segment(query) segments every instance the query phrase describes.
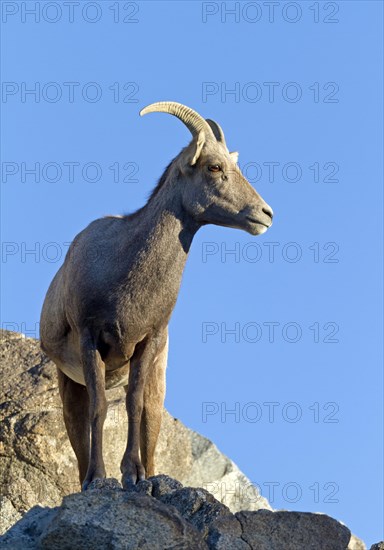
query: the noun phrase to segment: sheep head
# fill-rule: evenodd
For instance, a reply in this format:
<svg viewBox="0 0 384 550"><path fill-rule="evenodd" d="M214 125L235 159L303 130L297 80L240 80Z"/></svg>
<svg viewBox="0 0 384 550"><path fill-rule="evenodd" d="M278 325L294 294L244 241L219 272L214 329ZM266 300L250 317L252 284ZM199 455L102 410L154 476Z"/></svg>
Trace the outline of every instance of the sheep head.
<svg viewBox="0 0 384 550"><path fill-rule="evenodd" d="M210 119L205 119L192 109L176 102L158 102L148 106L141 111L140 116L152 112L163 112L171 114L180 119L188 128L192 134L192 141L180 154L174 161L175 167L180 172L180 177L183 181L181 192L183 208L200 224L212 224L242 229L254 235L263 234L272 224L273 211L243 175L237 163L238 153L229 151L226 145L223 131L218 123Z"/></svg>

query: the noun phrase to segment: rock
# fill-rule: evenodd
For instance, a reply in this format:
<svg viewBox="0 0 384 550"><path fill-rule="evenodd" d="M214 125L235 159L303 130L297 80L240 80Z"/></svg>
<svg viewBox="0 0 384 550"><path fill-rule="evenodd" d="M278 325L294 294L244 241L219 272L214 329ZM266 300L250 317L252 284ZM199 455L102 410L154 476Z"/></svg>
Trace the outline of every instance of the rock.
<svg viewBox="0 0 384 550"><path fill-rule="evenodd" d="M384 541L383 541L376 543L371 546L370 550L384 550Z"/></svg>
<svg viewBox="0 0 384 550"><path fill-rule="evenodd" d="M351 538L349 542L347 550L366 550L366 546L363 541L361 541L358 537L353 534L351 534Z"/></svg>
<svg viewBox="0 0 384 550"><path fill-rule="evenodd" d="M160 497L161 502L174 506L187 521L193 525L205 536L207 535L212 523L214 523L217 518L228 517L232 515L230 511L226 506L219 502L207 491L203 489L189 488L182 488L167 494Z"/></svg>
<svg viewBox="0 0 384 550"><path fill-rule="evenodd" d="M6 534L0 537L0 550L33 550L38 547L37 542L45 529L50 523L56 515L58 508L52 508L52 509L35 506L24 515L21 520L16 523Z"/></svg>
<svg viewBox="0 0 384 550"><path fill-rule="evenodd" d="M2 548L24 548L40 550L84 550L96 548L103 550L135 550L139 548L143 550L170 548L192 550L204 550L208 548L199 532L183 518L175 508L166 505L151 496L128 491L123 491L118 481L109 479L90 485L87 491L64 497L61 507L51 510L33 509L33 516L29 511L24 517L0 542Z"/></svg>
<svg viewBox="0 0 384 550"><path fill-rule="evenodd" d="M0 432L0 481L1 489L0 512L0 533L4 532L28 510L37 505L51 507L60 504L62 497L79 490L77 463L65 430L57 384L56 368L40 350L38 341L13 332L1 331L2 391L0 402L1 425ZM259 495L256 489L231 460L225 456L207 439L188 429L164 410L163 423L156 454L157 472L170 475L186 485L206 488L233 511L244 509L255 510L261 507L272 509L267 501ZM120 462L123 455L127 437L127 421L123 388L107 391L109 406L104 432L104 456L108 476L120 479Z"/></svg>
<svg viewBox="0 0 384 550"><path fill-rule="evenodd" d="M267 501L259 496L256 489L231 460L221 454L212 442L187 428L165 411L157 453L157 470L161 473L122 491L119 466L126 442L127 426L124 398L118 390L108 391L109 407L104 433L104 455L109 478L92 482L86 492L80 494L76 460L65 431L57 385L56 368L41 352L37 341L18 334L3 331L0 352L2 361L3 393L0 402L2 421L0 429L0 533L7 531L0 541L0 548L12 550L50 550L71 548L124 550L132 548L170 549L259 550L291 549L300 550L362 550L366 547L342 524L326 515L301 512L272 511ZM371 547L380 550L382 542Z"/></svg>
<svg viewBox="0 0 384 550"><path fill-rule="evenodd" d="M346 550L351 533L346 527L326 515L296 512L273 512L266 510L239 512L234 515L228 508L203 489L180 487L178 482L165 476L154 476L144 487L152 489L152 495L132 489L124 490L116 479L99 480L91 483L87 491L65 496L60 507L46 509L36 506L30 511L0 539L0 548L12 550L71 550L89 550L96 547L100 550L132 550L136 549L161 550L166 549L195 550L274 550L282 548L286 550Z"/></svg>
<svg viewBox="0 0 384 550"><path fill-rule="evenodd" d="M10 528L15 522L19 520L22 516L14 507L12 503L8 498L4 497L0 497L0 507L1 515L0 520L2 527L2 532L4 532Z"/></svg>
<svg viewBox="0 0 384 550"><path fill-rule="evenodd" d="M214 522L211 526L207 536L207 543L210 549L219 550L225 550L229 549L234 550L250 550L250 546L242 537L242 526L238 519L234 516L230 517L223 517Z"/></svg>
<svg viewBox="0 0 384 550"><path fill-rule="evenodd" d="M207 549L206 545L197 531L184 520L180 516L177 511L148 496L141 496L137 494L126 494L122 491L116 492L110 490L100 495L94 495L92 491L65 497L61 508L49 526L40 538L41 548L51 550L78 549L103 548L134 550L138 548L150 550L157 548L164 548Z"/></svg>
<svg viewBox="0 0 384 550"><path fill-rule="evenodd" d="M351 536L349 529L337 521L327 515L301 512L291 512L281 511L273 512L266 510L261 510L257 512L240 512L235 515L242 527L242 539L254 550L271 550L282 547L286 550L307 550L311 549L332 550L346 550Z"/></svg>
<svg viewBox="0 0 384 550"><path fill-rule="evenodd" d="M159 475L154 477L149 478L152 484L152 494L155 498L159 498L172 492L182 488L184 486L178 481L173 479L168 476L164 475Z"/></svg>
<svg viewBox="0 0 384 550"><path fill-rule="evenodd" d="M349 529L339 522L327 515L301 512L276 511L261 510L253 512L238 512L230 518L222 518L212 525L207 540L209 548L217 550L225 550L229 548L236 550L275 550L281 548L285 550L347 550L351 535Z"/></svg>

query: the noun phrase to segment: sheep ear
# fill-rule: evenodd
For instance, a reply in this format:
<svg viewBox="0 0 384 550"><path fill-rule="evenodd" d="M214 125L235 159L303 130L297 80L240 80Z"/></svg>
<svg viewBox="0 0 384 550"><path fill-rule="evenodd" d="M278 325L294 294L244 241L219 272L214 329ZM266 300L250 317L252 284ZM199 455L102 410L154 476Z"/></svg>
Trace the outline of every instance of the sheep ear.
<svg viewBox="0 0 384 550"><path fill-rule="evenodd" d="M192 158L190 162L191 166L195 165L201 153L203 146L205 142L205 135L204 131L200 131L198 134L195 145L195 150Z"/></svg>
<svg viewBox="0 0 384 550"><path fill-rule="evenodd" d="M238 162L239 153L237 152L230 152L229 154L232 161L236 163Z"/></svg>

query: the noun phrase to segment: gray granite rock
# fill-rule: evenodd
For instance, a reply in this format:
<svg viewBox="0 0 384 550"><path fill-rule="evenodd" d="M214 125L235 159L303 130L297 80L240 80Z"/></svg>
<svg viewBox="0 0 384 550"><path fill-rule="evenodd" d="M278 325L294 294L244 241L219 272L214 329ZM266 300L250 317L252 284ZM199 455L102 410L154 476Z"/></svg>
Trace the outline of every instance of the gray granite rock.
<svg viewBox="0 0 384 550"><path fill-rule="evenodd" d="M232 461L220 453L212 442L187 428L165 411L157 453L157 470L162 473L122 491L119 467L127 436L127 423L123 396L116 390L108 392L109 406L105 429L104 455L109 478L92 482L85 493L79 493L77 465L65 431L54 366L41 352L37 341L16 334L3 331L0 352L2 364L2 393L0 401L1 424L0 431L0 533L7 531L0 541L0 547L9 550L101 549L124 550L136 548L166 549L265 550L363 550L366 546L341 523L325 515L300 512L270 511L270 507ZM383 543L379 543L371 549L384 550Z"/></svg>
<svg viewBox="0 0 384 550"><path fill-rule="evenodd" d="M135 550L139 548L143 550L168 549L204 550L208 548L200 533L180 515L174 507L166 505L153 497L132 491L123 491L118 481L113 478L92 483L85 492L65 496L60 507L49 510L36 507L26 514L0 541L0 548L20 550L87 550L93 549L104 550Z"/></svg>
<svg viewBox="0 0 384 550"><path fill-rule="evenodd" d="M301 512L293 512L283 511L271 512L267 510L260 510L256 512L241 511L235 515L242 527L242 539L254 550L274 550L278 548L284 548L284 550L346 550L351 536L349 529L337 521L327 515Z"/></svg>
<svg viewBox="0 0 384 550"><path fill-rule="evenodd" d="M5 531L33 506L54 506L59 505L63 496L79 490L77 463L65 430L57 384L56 369L40 350L38 341L7 331L1 331L0 353L2 382L0 404L0 455L0 533ZM157 472L167 474L179 480L185 485L208 488L233 511L263 507L270 508L268 502L260 496L253 486L244 495L240 488L251 484L233 462L221 453L209 440L190 430L164 410L163 423L156 455ZM124 391L117 389L107 392L109 405L104 434L104 456L108 476L120 479L120 462L123 455L127 437L127 422Z"/></svg>
<svg viewBox="0 0 384 550"><path fill-rule="evenodd" d="M65 496L60 507L48 508L35 507L24 515L0 540L0 548L8 550L92 550L132 550L136 549L153 550L173 549L186 550L202 549L221 550L347 550L351 533L344 525L325 515L297 512L273 512L266 510L239 512L234 514L205 490L188 487L180 487L178 482L165 476L155 476L143 483L143 490L139 490L133 486L124 491L116 479L99 480L91 483L87 491Z"/></svg>
<svg viewBox="0 0 384 550"><path fill-rule="evenodd" d="M189 488L183 488L159 497L162 503L173 506L179 511L183 518L193 525L206 537L210 527L218 518L232 516L230 510L224 505L216 500L210 493L203 489Z"/></svg>

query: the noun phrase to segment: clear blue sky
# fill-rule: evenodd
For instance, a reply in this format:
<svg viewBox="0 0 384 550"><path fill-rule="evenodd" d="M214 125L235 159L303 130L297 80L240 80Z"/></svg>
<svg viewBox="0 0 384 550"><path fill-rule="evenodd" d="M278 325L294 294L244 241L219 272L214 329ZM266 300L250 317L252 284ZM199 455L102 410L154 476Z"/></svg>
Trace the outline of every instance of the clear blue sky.
<svg viewBox="0 0 384 550"><path fill-rule="evenodd" d="M131 212L143 204L167 164L190 139L188 131L177 119L163 115L137 116L141 107L158 100L180 101L222 124L230 148L240 152L239 162L255 187L276 213L272 229L257 239L239 231L209 226L195 236L170 329L170 349L166 405L170 412L192 428L212 439L261 489L276 508L323 512L343 521L369 545L382 537L382 374L382 225L382 135L381 76L382 2L278 2L274 8L263 2L176 2L101 2L86 3L2 2L3 69L2 248L2 326L37 336L41 305L48 286L74 236L92 220L106 214Z"/></svg>

